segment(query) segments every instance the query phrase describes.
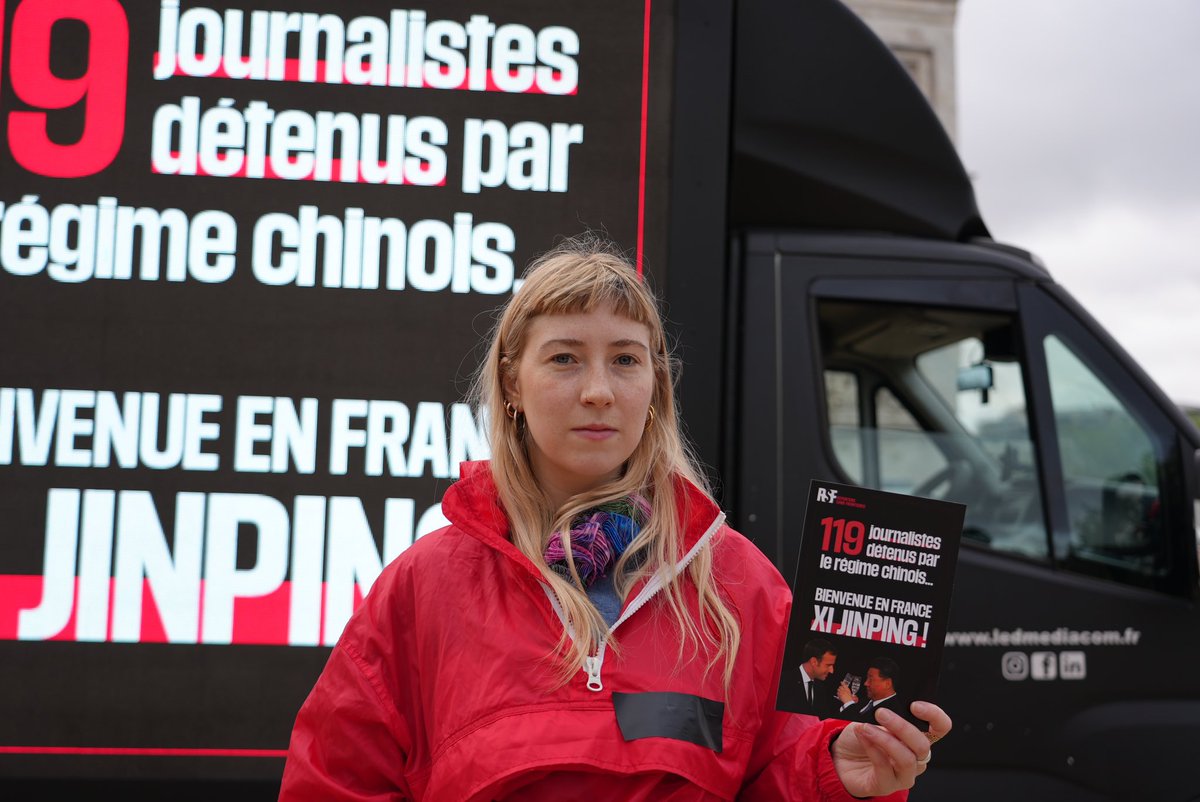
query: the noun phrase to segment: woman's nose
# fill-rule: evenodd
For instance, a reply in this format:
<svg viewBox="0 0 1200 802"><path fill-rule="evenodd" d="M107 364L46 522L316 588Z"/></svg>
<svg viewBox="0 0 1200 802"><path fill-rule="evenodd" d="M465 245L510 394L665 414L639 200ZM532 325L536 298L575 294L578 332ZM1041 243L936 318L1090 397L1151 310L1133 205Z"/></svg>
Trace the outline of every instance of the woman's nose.
<svg viewBox="0 0 1200 802"><path fill-rule="evenodd" d="M606 406L612 403L614 399L614 395L610 378L604 369L592 369L587 371L581 396L581 400L586 404L600 406Z"/></svg>

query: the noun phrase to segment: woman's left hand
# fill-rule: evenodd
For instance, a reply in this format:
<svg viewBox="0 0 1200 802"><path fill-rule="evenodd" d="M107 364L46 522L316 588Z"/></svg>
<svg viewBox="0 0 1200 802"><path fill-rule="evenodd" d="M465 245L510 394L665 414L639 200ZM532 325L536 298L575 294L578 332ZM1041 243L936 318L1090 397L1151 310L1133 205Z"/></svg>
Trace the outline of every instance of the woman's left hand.
<svg viewBox="0 0 1200 802"><path fill-rule="evenodd" d="M916 717L929 722L929 733L923 732L895 712L882 708L876 710L877 725L852 723L842 731L832 745L832 755L835 768L844 786L851 795L861 797L880 796L911 787L928 766L932 743L945 736L952 727L951 718L939 707L929 702L914 702L910 708Z"/></svg>

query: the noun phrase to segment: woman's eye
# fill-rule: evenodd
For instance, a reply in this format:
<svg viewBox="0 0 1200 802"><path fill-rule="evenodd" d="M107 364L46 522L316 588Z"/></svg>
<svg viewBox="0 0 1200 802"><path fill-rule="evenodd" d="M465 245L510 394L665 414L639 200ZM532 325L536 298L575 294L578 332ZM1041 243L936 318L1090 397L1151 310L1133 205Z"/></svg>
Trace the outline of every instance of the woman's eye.
<svg viewBox="0 0 1200 802"><path fill-rule="evenodd" d="M637 364L637 360L634 356L626 354L617 357L616 363L622 366L632 366Z"/></svg>
<svg viewBox="0 0 1200 802"><path fill-rule="evenodd" d="M556 364L570 364L573 358L570 354L557 354L551 357L551 361Z"/></svg>

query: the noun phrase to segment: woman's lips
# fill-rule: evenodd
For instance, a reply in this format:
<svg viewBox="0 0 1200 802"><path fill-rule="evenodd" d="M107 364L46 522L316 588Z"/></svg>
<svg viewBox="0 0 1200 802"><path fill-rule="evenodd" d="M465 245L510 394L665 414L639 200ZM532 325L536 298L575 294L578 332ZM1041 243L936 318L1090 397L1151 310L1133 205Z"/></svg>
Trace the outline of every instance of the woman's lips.
<svg viewBox="0 0 1200 802"><path fill-rule="evenodd" d="M595 425L593 426L578 427L572 430L577 434L585 439L594 440L602 440L607 439L617 434L617 430L603 425Z"/></svg>

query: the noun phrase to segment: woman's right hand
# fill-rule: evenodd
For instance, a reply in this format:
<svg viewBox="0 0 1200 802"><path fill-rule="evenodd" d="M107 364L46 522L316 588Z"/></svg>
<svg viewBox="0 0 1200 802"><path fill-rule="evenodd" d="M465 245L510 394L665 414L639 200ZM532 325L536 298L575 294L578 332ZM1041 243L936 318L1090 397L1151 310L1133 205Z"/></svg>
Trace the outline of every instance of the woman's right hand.
<svg viewBox="0 0 1200 802"><path fill-rule="evenodd" d="M915 716L929 722L929 731L924 733L897 713L882 707L875 710L878 724L852 723L843 730L832 743L832 756L837 773L847 791L857 797L882 796L896 791L910 788L929 765L932 744L947 734L953 725L950 718L939 706L926 702L914 702L910 709Z"/></svg>

